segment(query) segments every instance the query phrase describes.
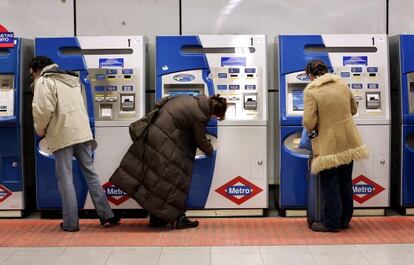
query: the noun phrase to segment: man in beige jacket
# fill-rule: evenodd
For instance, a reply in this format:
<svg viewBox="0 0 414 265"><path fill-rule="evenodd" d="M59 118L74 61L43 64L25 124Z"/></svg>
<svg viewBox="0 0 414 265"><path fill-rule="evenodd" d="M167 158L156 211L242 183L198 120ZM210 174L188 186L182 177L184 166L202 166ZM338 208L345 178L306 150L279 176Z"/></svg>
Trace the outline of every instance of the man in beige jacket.
<svg viewBox="0 0 414 265"><path fill-rule="evenodd" d="M312 223L311 229L320 232L336 232L341 229L348 228L353 212L352 168L354 160L365 159L369 156L367 148L363 143L352 116L357 113L357 106L350 90L346 83L341 80L339 76L328 73L328 68L322 61L314 60L307 65L306 71L311 81L304 90L304 106L303 125L307 131L313 133L312 143L313 159L311 163L311 171L312 175L320 174L321 187L324 204L322 223Z"/></svg>
<svg viewBox="0 0 414 265"><path fill-rule="evenodd" d="M81 89L79 78L73 73L60 70L52 60L42 55L31 60L29 70L33 80L34 95L32 104L34 121L36 133L41 137L45 137L49 148L55 157L55 172L62 201L63 221L60 226L63 231L72 232L79 231L78 209L75 190L73 182L72 163L73 156L77 159L83 175L86 180L91 197L102 225L114 225L119 223L120 219L116 217L110 207L93 165L92 148L93 138L89 123L89 118L86 111Z"/></svg>

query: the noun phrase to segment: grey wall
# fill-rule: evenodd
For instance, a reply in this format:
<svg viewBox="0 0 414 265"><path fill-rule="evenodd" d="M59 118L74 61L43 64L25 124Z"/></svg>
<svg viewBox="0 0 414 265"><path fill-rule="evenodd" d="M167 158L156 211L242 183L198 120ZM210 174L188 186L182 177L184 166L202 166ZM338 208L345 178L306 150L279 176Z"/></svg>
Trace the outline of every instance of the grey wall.
<svg viewBox="0 0 414 265"><path fill-rule="evenodd" d="M277 140L278 136L278 114L277 43L274 38L280 34L339 33L386 33L387 19L386 14L387 0L320 0L316 1L300 0L145 0L0 0L0 23L10 30L15 32L17 36L33 38L37 36L74 36L75 30L74 1L76 1L76 34L80 36L93 35L143 35L148 37L149 65L147 89L152 90L155 86L155 35L198 34L266 34L268 38L269 94L269 133L274 134L270 139L269 164L274 164L269 173L269 183L276 183L278 152ZM406 32L414 33L414 22L412 13L414 0L389 0L389 29L391 34ZM153 102L153 94L149 93L149 102Z"/></svg>
<svg viewBox="0 0 414 265"><path fill-rule="evenodd" d="M409 33L414 34L414 17L413 13L414 9L414 0L389 0L389 34L390 36L403 33Z"/></svg>
<svg viewBox="0 0 414 265"><path fill-rule="evenodd" d="M0 23L10 31L14 32L16 36L28 38L31 38L43 36L73 36L74 32L74 15L73 0L0 0Z"/></svg>
<svg viewBox="0 0 414 265"><path fill-rule="evenodd" d="M386 33L386 1L374 0L352 0L342 1L320 0L316 1L302 0L293 0L289 1L281 0L231 0L227 1L217 0L182 0L182 34L266 34L268 38L268 66L269 72L268 76L269 102L269 127L268 134L270 135L268 160L270 165L276 165L269 168L269 183L278 183L278 159L278 125L278 105L277 50L277 41L276 36L280 34L306 34L335 33L339 34L354 33Z"/></svg>
<svg viewBox="0 0 414 265"><path fill-rule="evenodd" d="M120 1L108 0L78 0L76 8L77 28L77 36L108 35L145 35L148 39L148 46L149 63L147 71L147 90L155 90L155 36L160 35L179 35L179 0L124 0ZM148 102L154 103L154 93L149 94Z"/></svg>

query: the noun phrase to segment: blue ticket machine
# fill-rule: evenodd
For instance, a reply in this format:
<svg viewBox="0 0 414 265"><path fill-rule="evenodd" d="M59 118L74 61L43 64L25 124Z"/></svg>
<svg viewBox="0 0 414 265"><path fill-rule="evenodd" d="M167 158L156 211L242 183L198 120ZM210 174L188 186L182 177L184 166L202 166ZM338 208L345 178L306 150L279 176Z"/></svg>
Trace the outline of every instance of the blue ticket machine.
<svg viewBox="0 0 414 265"><path fill-rule="evenodd" d="M25 92L30 95L30 89L28 65L33 55L33 41L16 37L9 47L0 47L0 209L2 216L12 217L16 216L20 217L26 208L26 186L31 174L29 164L33 153L27 152L25 145L29 145L30 141L33 137L33 129L30 128L31 120L31 114L26 112L31 104L30 100L26 101Z"/></svg>
<svg viewBox="0 0 414 265"><path fill-rule="evenodd" d="M392 167L392 186L393 184L392 200L393 206L404 211L407 214L414 214L414 112L414 35L398 35L390 38L390 42L391 68L393 76L392 81L392 124L392 152L393 156Z"/></svg>
<svg viewBox="0 0 414 265"><path fill-rule="evenodd" d="M194 96L202 94L209 96L219 94L227 99L228 107L225 121L210 120L207 127L207 134L215 149L213 156L207 156L198 151L195 162L192 181L187 202L188 209L238 209L242 208L252 210L247 215L262 215L262 209L267 207L266 149L267 103L267 88L266 41L264 35L198 35L196 36L159 36L156 40L156 101L165 96L174 96L184 94Z"/></svg>
<svg viewBox="0 0 414 265"><path fill-rule="evenodd" d="M36 55L48 56L64 70L78 72L91 128L98 146L94 153L94 166L112 209L138 209L138 204L121 190L113 186L109 179L118 166L122 158L132 143L128 133L129 124L143 116L145 111L145 49L146 41L143 36L85 36L81 37L39 38L35 40ZM36 150L36 175L38 208L42 210L61 209L61 204L55 173L54 155L48 152L47 143L42 139L37 139ZM74 184L77 195L78 207L85 210L94 209L94 205L77 162L74 158L73 163Z"/></svg>
<svg viewBox="0 0 414 265"><path fill-rule="evenodd" d="M305 209L307 195L308 151L298 148L302 129L303 103L303 93L306 86L310 81L304 70L310 60L318 59L324 61L331 72L340 76L348 85L358 105L358 113L353 117L364 143L370 151L369 159L354 162L353 175L354 206L361 208L379 208L378 214L384 214L384 208L389 206L390 155L390 121L388 63L388 42L386 36L378 34L342 35L328 34L326 35L279 35L279 52L280 126L280 150L279 170L280 182L279 205L282 210Z"/></svg>

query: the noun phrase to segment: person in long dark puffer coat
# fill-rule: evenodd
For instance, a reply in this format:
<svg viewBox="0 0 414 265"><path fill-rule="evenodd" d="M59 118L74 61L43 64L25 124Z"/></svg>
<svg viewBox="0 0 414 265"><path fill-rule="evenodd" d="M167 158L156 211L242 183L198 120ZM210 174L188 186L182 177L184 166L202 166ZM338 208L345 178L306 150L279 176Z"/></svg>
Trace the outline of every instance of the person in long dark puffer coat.
<svg viewBox="0 0 414 265"><path fill-rule="evenodd" d="M209 156L213 153L213 147L206 137L206 127L210 118L224 119L227 106L226 99L219 96L213 96L209 98L203 95L197 96L181 95L176 97L163 99L157 106L159 110L148 126L145 133L138 137L129 149L115 172L110 179L111 183L125 191L131 197L150 213L150 226L155 227L171 224L178 229L192 228L198 226L198 221L191 221L185 217L186 206L185 204L191 182L194 161L197 147Z"/></svg>

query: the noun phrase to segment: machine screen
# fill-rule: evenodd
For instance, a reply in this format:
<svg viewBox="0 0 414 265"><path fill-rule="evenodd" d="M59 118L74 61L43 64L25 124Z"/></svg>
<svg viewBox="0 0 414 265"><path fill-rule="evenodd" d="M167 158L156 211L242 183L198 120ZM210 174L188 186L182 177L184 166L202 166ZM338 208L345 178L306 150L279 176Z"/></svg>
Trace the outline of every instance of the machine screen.
<svg viewBox="0 0 414 265"><path fill-rule="evenodd" d="M187 95L194 96L198 96L200 94L199 91L195 90L170 90L169 92L169 96Z"/></svg>
<svg viewBox="0 0 414 265"><path fill-rule="evenodd" d="M303 90L292 90L292 95L293 107L293 111L303 111Z"/></svg>

